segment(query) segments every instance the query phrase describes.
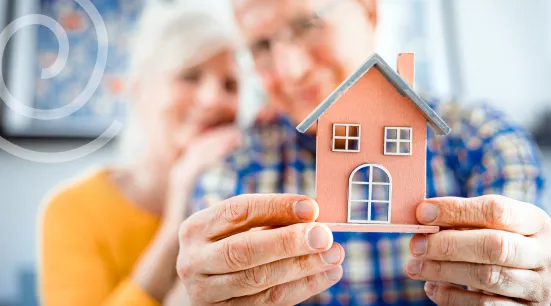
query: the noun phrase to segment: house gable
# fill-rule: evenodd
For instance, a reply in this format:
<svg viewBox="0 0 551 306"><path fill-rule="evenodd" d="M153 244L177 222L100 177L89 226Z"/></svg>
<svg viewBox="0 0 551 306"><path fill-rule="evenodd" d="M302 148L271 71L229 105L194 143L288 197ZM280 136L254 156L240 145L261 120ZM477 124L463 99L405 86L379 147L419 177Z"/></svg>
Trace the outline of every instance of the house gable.
<svg viewBox="0 0 551 306"><path fill-rule="evenodd" d="M345 94L352 87L369 71L373 68L376 68L396 90L398 93L407 98L426 119L437 134L443 135L447 135L451 129L447 125L405 81L391 68L388 65L379 55L375 53L354 73L348 78L324 101L307 117L297 126L297 130L303 133L315 122Z"/></svg>

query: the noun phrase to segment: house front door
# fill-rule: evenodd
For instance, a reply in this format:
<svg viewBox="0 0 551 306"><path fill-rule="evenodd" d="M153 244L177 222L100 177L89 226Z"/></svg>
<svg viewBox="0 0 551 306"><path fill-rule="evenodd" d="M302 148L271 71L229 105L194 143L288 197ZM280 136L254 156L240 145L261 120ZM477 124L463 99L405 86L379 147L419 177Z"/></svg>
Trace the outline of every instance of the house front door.
<svg viewBox="0 0 551 306"><path fill-rule="evenodd" d="M353 223L390 223L391 219L392 179L389 171L380 165L370 164L364 164L357 167L351 174L349 180L348 207L348 222Z"/></svg>

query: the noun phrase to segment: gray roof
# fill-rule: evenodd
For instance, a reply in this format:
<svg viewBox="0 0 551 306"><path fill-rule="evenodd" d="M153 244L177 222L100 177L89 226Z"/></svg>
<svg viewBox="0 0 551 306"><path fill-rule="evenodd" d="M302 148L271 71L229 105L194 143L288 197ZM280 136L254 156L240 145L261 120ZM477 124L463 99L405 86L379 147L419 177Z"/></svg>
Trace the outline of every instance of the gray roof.
<svg viewBox="0 0 551 306"><path fill-rule="evenodd" d="M450 128L430 106L416 93L414 89L409 86L406 81L385 62L378 54L374 53L356 72L351 75L337 88L311 113L297 126L297 130L302 133L309 129L311 125L315 122L349 89L362 78L365 73L375 66L396 89L402 96L406 96L417 108L424 116L427 120L430 126L440 135L447 135L451 130Z"/></svg>

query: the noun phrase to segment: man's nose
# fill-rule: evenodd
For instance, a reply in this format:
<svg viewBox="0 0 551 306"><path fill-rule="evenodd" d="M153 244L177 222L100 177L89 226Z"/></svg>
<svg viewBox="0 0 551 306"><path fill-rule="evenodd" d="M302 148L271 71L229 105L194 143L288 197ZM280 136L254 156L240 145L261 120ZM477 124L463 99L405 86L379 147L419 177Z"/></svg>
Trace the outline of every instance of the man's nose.
<svg viewBox="0 0 551 306"><path fill-rule="evenodd" d="M283 77L293 81L297 81L303 78L311 69L313 65L313 58L305 47L292 42L277 42L274 48L274 62L276 71L280 77Z"/></svg>

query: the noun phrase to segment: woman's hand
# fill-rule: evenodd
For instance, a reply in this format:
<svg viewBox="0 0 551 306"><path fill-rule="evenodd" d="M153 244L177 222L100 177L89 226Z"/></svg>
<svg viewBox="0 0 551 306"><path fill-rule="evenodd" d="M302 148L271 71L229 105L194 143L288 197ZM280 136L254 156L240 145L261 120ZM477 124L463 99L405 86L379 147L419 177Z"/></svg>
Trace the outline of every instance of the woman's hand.
<svg viewBox="0 0 551 306"><path fill-rule="evenodd" d="M186 214L187 203L198 176L202 171L220 161L227 156L241 144L242 136L240 131L234 126L221 126L200 134L194 138L190 139L185 152L175 164L170 174L167 199L164 214L164 222L168 226L174 229L175 234Z"/></svg>
<svg viewBox="0 0 551 306"><path fill-rule="evenodd" d="M225 201L194 214L181 224L179 233L180 247L177 268L178 273L185 285L192 305L290 305L299 303L337 283L342 276L341 264L344 258L344 249L333 241L332 233L325 225L313 222L317 217L319 211L316 202L304 196L292 195L242 195ZM249 231L259 227L268 227L269 229Z"/></svg>
<svg viewBox="0 0 551 306"><path fill-rule="evenodd" d="M417 219L423 224L454 228L459 230L446 230L430 235L417 235L412 238L410 248L415 257L406 266L407 273L414 279L430 281L424 286L427 294L432 301L439 305L551 305L551 219L544 211L534 205L494 195L467 199L459 198L440 198L428 200L420 205L417 210ZM452 284L468 286L470 290L465 290Z"/></svg>

